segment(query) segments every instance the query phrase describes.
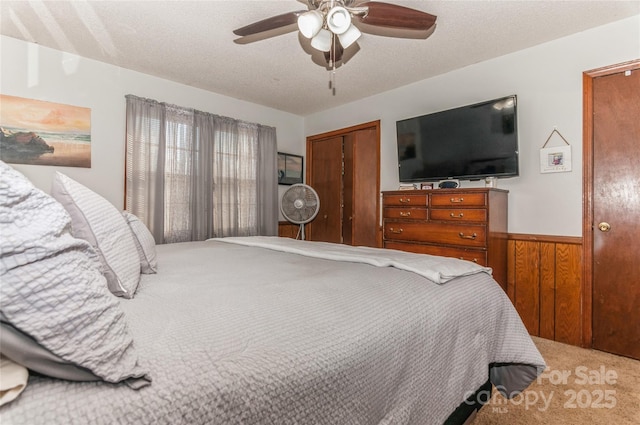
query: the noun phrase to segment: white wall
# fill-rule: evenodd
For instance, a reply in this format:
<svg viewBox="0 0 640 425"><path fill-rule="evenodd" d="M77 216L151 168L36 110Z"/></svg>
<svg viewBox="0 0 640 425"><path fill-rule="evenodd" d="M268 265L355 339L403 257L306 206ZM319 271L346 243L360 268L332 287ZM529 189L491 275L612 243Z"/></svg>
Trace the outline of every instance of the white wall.
<svg viewBox="0 0 640 425"><path fill-rule="evenodd" d="M52 49L6 37L0 35L0 93L9 95L91 108L92 168L59 167L12 164L44 191L49 192L54 171L58 170L99 193L121 210L124 205L125 111L125 95L130 94L197 109L216 114L276 127L279 151L301 154L305 151L304 121L302 117L143 74Z"/></svg>
<svg viewBox="0 0 640 425"><path fill-rule="evenodd" d="M640 15L477 64L346 105L307 116L305 120L305 135L313 135L378 119L381 119L381 190L397 189L398 183L395 124L397 120L513 94L518 95L518 118L520 153L520 177L499 180L499 188L509 189L509 232L554 235L581 236L582 230L582 72L592 69L639 58L640 54ZM568 173L539 174L539 150L555 127L572 145L573 171ZM463 187L483 186L481 182L462 182ZM554 137L547 147L562 145L561 139Z"/></svg>

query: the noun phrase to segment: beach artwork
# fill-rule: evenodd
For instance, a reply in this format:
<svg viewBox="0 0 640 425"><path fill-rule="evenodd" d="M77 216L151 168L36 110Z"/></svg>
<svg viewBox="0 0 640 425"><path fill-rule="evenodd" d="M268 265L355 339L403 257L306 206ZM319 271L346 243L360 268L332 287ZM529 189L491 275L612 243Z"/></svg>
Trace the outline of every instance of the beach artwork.
<svg viewBox="0 0 640 425"><path fill-rule="evenodd" d="M8 163L12 163L36 165L48 165L91 168L91 109L83 107L61 104L0 94L0 159Z"/></svg>

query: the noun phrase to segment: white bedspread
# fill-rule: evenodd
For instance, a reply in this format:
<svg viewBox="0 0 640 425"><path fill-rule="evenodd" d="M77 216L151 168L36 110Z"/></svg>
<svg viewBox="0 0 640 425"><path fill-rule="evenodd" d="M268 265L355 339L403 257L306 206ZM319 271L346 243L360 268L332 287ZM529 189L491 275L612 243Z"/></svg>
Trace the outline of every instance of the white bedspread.
<svg viewBox="0 0 640 425"><path fill-rule="evenodd" d="M512 305L498 284L485 272L458 277L440 286L411 271L358 263L340 262L216 240L158 246L158 275L144 275L134 300L121 300L142 364L151 371L152 385L136 391L124 385L95 382L74 383L32 375L25 391L18 399L0 409L2 424L364 424L441 424L471 391L487 381L489 363L510 363L543 367L544 363Z"/></svg>
<svg viewBox="0 0 640 425"><path fill-rule="evenodd" d="M256 236L254 237L235 237L221 238L212 240L243 245L260 247L312 257L337 261L352 262L372 265L378 267L393 267L418 274L436 283L441 284L455 278L483 272L491 274L491 268L481 266L471 262L454 258L411 253L395 250L383 249L359 246L355 247L351 246L331 243L295 240L288 238Z"/></svg>

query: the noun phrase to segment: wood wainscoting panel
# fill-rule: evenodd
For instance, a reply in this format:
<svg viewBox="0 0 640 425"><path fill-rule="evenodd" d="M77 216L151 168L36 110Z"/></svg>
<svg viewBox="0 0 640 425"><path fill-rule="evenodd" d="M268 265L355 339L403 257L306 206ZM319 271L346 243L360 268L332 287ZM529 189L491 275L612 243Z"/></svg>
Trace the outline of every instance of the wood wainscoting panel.
<svg viewBox="0 0 640 425"><path fill-rule="evenodd" d="M555 339L556 281L556 264L555 257L556 243L541 242L540 245L540 309L540 327L538 336L553 340Z"/></svg>
<svg viewBox="0 0 640 425"><path fill-rule="evenodd" d="M582 265L582 245L556 244L555 291L555 340L574 345L582 345L582 318L581 311L582 289L581 281Z"/></svg>
<svg viewBox="0 0 640 425"><path fill-rule="evenodd" d="M575 345L582 345L582 326L583 320L581 308L582 296L582 239L578 237L510 234L508 242L508 280L507 293L517 310L530 334L557 341Z"/></svg>
<svg viewBox="0 0 640 425"><path fill-rule="evenodd" d="M539 244L522 241L513 241L514 261L515 268L514 272L515 280L513 283L514 291L514 298L512 300L524 323L530 334L539 336L540 312L540 263L540 248ZM508 243L509 252L511 250Z"/></svg>

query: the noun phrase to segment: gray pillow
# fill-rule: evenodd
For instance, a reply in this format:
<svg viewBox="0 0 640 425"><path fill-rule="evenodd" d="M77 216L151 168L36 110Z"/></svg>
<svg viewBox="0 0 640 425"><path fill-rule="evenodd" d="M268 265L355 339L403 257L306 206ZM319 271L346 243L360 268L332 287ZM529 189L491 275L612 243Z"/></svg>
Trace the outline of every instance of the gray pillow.
<svg viewBox="0 0 640 425"><path fill-rule="evenodd" d="M155 241L151 233L146 226L138 217L132 214L127 211L123 211L122 214L129 226L134 236L134 239L140 260L140 265L141 273L148 274L153 274L157 273L157 269L156 248Z"/></svg>
<svg viewBox="0 0 640 425"><path fill-rule="evenodd" d="M149 382L146 369L140 365L136 350L118 299L109 292L95 251L87 241L75 238L70 233L71 220L64 208L52 198L36 188L21 174L0 160L0 274L0 313L8 324L66 363L72 364L87 371L105 381L114 383L134 378L141 378ZM39 370L36 365L33 370L46 374L56 375L45 368ZM4 355L5 345L1 340L0 349ZM3 331L0 338L8 334Z"/></svg>
<svg viewBox="0 0 640 425"><path fill-rule="evenodd" d="M76 181L61 173L56 172L52 187L52 196L61 203L71 216L73 236L86 240L95 248L99 256L109 288L113 294L127 298L133 298L140 279L140 264L132 233L120 212L107 200Z"/></svg>

